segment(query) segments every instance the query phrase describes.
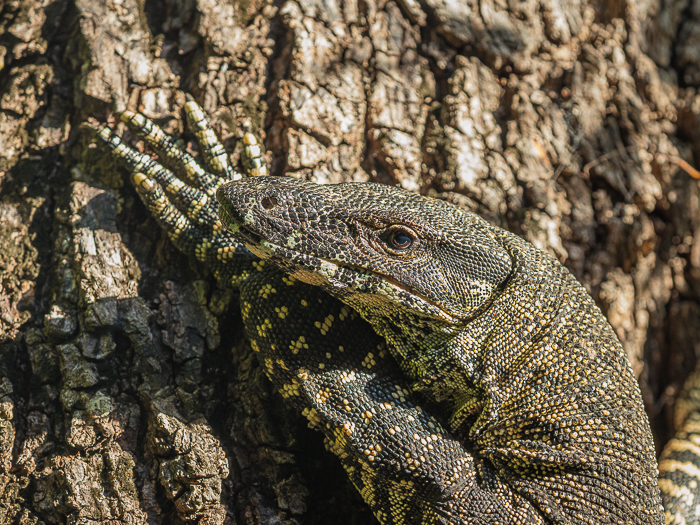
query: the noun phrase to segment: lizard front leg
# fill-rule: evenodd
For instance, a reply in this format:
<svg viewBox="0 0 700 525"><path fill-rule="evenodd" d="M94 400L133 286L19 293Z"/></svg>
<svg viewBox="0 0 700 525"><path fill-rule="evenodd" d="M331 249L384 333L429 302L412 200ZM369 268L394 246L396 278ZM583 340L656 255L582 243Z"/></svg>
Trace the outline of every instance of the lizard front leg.
<svg viewBox="0 0 700 525"><path fill-rule="evenodd" d="M179 168L177 175L147 154L141 153L123 143L120 137L114 134L106 126L97 134L130 169L132 182L142 201L174 244L184 253L195 257L212 271L217 279L225 285L237 287L240 279L246 276L255 258L223 228L218 218L218 204L215 198L216 189L225 182L239 179L243 176L231 168L221 145L206 120L201 109L194 101L186 103L186 114L191 127L195 129L209 169L205 171L191 155L178 146L175 141L143 115L125 111L120 116L140 138L163 157L169 158L172 165Z"/></svg>
<svg viewBox="0 0 700 525"><path fill-rule="evenodd" d="M243 177L228 166L225 152L208 125L199 106L189 101L186 110L190 124L196 131L207 167L206 171L171 138L142 115L125 112L122 117L136 133L175 165L175 174L150 157L125 146L119 138L103 128L99 136L130 166L134 183L142 200L178 248L206 264L224 284L240 287L244 327L264 369L278 391L325 436L328 448L338 457L353 482L382 524L472 523L484 525L495 520L517 524L542 522L525 500L511 491L492 473L476 476L481 464L429 414L419 406L398 367L386 350L385 342L355 312L317 288L301 283L253 256L221 228L212 194L222 182ZM259 150L254 137L246 133L247 174L261 173ZM503 495L498 505L492 505L494 492Z"/></svg>

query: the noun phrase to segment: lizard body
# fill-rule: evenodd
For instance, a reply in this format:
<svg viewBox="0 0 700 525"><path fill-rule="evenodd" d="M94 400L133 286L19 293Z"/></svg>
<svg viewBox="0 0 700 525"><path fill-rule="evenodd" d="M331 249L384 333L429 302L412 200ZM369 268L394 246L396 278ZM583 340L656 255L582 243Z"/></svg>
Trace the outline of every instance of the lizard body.
<svg viewBox="0 0 700 525"><path fill-rule="evenodd" d="M339 457L349 476L380 521L399 525L437 523L509 524L552 523L662 523L651 437L636 383L618 340L588 295L560 264L522 240L454 207L394 189L366 184L322 187L285 179L258 178L221 185L243 177L227 165L225 153L196 104L186 106L191 126L197 130L208 173L143 116L127 113L124 118L155 148L184 167L178 178L153 160L126 147L105 128L99 136L136 172L133 178L141 198L179 248L203 261L223 284L239 287L245 330L274 386L326 436L327 447ZM246 176L266 173L254 135L246 133ZM683 490L691 481L676 477L665 483L668 509L677 501L689 501ZM233 230L231 235L217 218L214 195L218 187L225 208L221 219ZM407 256L400 243L420 238L424 251ZM393 242L393 259L377 255L377 245ZM689 461L672 457L673 466ZM254 252L244 249L237 236Z"/></svg>
<svg viewBox="0 0 700 525"><path fill-rule="evenodd" d="M191 127L195 129L209 169L205 171L156 126L141 115L125 112L121 117L163 157L174 159L180 168L179 177L153 159L124 145L120 138L103 127L98 136L130 167L134 185L146 206L179 249L205 263L223 285L238 288L245 331L265 371L281 395L325 435L327 448L339 458L349 477L381 523L400 525L455 523L456 516L466 519L475 514L474 523L544 523L542 517L521 497L492 473L485 488L477 482L473 456L465 445L445 430L441 423L420 407L394 360L389 356L385 343L357 313L329 295L299 281L252 255L226 231L216 217L215 190L225 182L243 177L228 166L200 108L190 101L186 108ZM260 169L256 162L247 162L246 176ZM498 506L492 494L496 491L503 496ZM255 146L254 137L246 136L249 146Z"/></svg>
<svg viewBox="0 0 700 525"><path fill-rule="evenodd" d="M256 254L279 265L295 277L317 285L358 311L385 340L414 390L435 407L451 432L473 443L477 465L487 465L553 523L661 523L661 510L653 445L639 390L623 348L605 318L579 283L556 260L520 238L450 204L386 186L367 183L320 185L288 178L267 177L235 182L218 190L222 221ZM608 494L620 495L611 505Z"/></svg>

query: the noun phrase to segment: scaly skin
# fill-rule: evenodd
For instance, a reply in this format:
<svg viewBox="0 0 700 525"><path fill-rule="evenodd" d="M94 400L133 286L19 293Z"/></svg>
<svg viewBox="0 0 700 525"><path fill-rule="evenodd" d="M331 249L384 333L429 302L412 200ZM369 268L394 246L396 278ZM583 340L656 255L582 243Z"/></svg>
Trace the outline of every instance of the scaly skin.
<svg viewBox="0 0 700 525"><path fill-rule="evenodd" d="M678 430L675 437L666 445L659 459L659 484L662 494L667 525L687 525L700 523L700 445L700 364L687 380L682 393L676 401L675 414L675 426Z"/></svg>
<svg viewBox="0 0 700 525"><path fill-rule="evenodd" d="M318 286L360 313L388 343L389 349L413 387L436 410L451 431L473 447L476 476L484 485L497 478L529 502L539 515L554 523L663 523L651 433L638 387L623 349L605 318L579 283L556 260L516 236L450 204L412 194L401 189L372 184L321 185L285 178L264 177L231 183L218 190L222 221L253 253L280 266L295 278ZM494 492L494 505L508 504ZM516 517L506 523L529 523ZM470 517L473 523L491 522Z"/></svg>
<svg viewBox="0 0 700 525"><path fill-rule="evenodd" d="M208 167L205 171L169 137L141 115L126 112L121 118L176 168L177 176L130 148L104 128L99 135L130 167L138 194L176 245L206 264L223 284L239 288L246 332L274 386L325 435L328 448L336 454L380 522L400 524L439 523L505 524L556 523L660 523L660 517L649 431L636 386L619 344L594 304L572 277L556 262L518 238L446 204L374 185L348 185L325 188L282 179L249 181L220 191L227 208L224 220L253 251L298 277L291 277L247 251L219 222L214 194L223 183L244 177L229 166L226 154L196 103L188 102L186 109ZM696 387L685 397L691 401L687 423L662 456L662 483L667 523L698 523L694 517L700 479ZM245 176L267 174L260 147L252 134L245 133ZM420 242L421 252L384 247L397 236L386 228L399 223ZM319 289L317 284L345 302L347 306ZM376 334L357 312L372 322ZM387 344L401 368L388 354Z"/></svg>
<svg viewBox="0 0 700 525"><path fill-rule="evenodd" d="M169 137L142 115L125 112L121 118L154 149L175 164L179 177L151 158L126 146L105 127L98 136L131 168L133 182L142 200L178 248L205 263L223 285L239 288L244 327L263 367L279 392L325 436L327 447L338 456L347 473L381 523L401 525L444 523L544 523L543 519L526 500L493 475L486 485L477 483L475 460L465 445L446 432L441 424L418 405L398 366L386 351L386 344L356 312L315 287L304 284L254 256L224 230L216 215L217 203L211 196L223 183L243 177L229 166L222 148L197 105L190 101L186 107L188 119L198 138L208 170L204 170ZM252 134L246 134L246 176L263 172L259 147ZM495 505L495 493L500 495L499 505Z"/></svg>

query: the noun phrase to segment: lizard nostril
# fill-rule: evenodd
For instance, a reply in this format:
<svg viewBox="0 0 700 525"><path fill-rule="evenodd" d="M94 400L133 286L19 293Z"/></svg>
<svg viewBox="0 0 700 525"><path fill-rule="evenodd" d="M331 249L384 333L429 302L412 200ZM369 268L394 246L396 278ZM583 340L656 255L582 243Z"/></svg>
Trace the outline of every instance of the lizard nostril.
<svg viewBox="0 0 700 525"><path fill-rule="evenodd" d="M265 196L260 199L260 203L262 207L266 210L270 210L276 207L278 203L277 199L273 196Z"/></svg>

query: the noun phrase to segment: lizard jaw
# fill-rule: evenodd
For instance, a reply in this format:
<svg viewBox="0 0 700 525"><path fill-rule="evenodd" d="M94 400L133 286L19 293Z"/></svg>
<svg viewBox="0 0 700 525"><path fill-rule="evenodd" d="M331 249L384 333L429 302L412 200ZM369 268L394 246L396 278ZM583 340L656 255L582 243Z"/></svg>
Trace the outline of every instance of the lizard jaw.
<svg viewBox="0 0 700 525"><path fill-rule="evenodd" d="M261 236L247 227L243 223L221 217L229 230L243 243L249 251L264 260L268 260L281 267L296 279L309 284L322 287L326 291L351 305L361 313L365 310L363 296L368 294L364 289L374 290L372 297L379 302L383 299L388 302L403 303L410 300L414 306L420 306L421 311L452 326L463 324L464 320L445 310L431 301L414 293L405 287L389 278L367 270L346 265L297 251L292 248L277 244Z"/></svg>
<svg viewBox="0 0 700 525"><path fill-rule="evenodd" d="M341 220L330 219L331 229L315 231L313 221L318 219L316 206L308 205L308 210L295 204L295 184L305 188L303 181L292 182L274 177L264 177L229 183L219 188L216 194L220 204L219 212L221 221L238 240L244 243L251 252L272 262L300 280L321 287L367 317L404 319L408 317L431 319L448 330L463 326L471 319L473 312L449 301L443 303L411 285L410 277L405 283L390 273L370 264L366 266L358 263L363 257L363 247L356 245L352 227ZM305 252L298 250L308 248L319 234L323 239L322 246L331 246L332 249L315 253L313 247ZM450 287L449 281L443 280L446 289ZM291 189L280 186L289 184Z"/></svg>

